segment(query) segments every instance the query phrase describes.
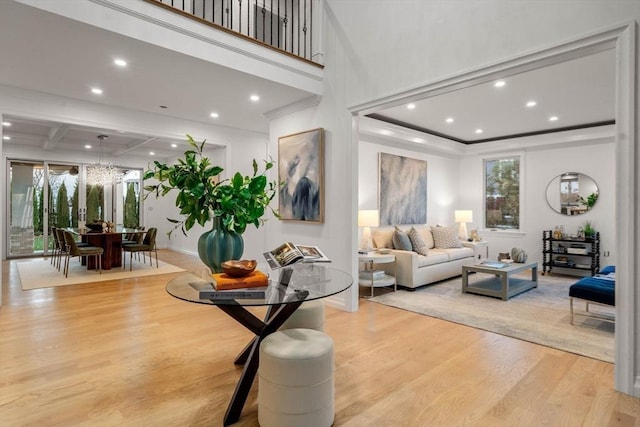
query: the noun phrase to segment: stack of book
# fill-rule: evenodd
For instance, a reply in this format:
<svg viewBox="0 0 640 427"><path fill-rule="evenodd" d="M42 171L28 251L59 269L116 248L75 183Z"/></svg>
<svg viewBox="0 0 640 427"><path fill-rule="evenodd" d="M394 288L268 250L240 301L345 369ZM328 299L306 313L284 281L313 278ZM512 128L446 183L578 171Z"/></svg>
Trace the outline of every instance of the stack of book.
<svg viewBox="0 0 640 427"><path fill-rule="evenodd" d="M359 275L360 278L366 280L372 280L384 278L386 274L385 271L381 270L366 270L360 272Z"/></svg>
<svg viewBox="0 0 640 427"><path fill-rule="evenodd" d="M227 299L260 299L265 298L268 284L268 276L263 272L256 270L246 276L240 277L233 277L223 273L215 273L212 275L213 281L196 281L188 283L199 293L199 299L210 299L214 300Z"/></svg>

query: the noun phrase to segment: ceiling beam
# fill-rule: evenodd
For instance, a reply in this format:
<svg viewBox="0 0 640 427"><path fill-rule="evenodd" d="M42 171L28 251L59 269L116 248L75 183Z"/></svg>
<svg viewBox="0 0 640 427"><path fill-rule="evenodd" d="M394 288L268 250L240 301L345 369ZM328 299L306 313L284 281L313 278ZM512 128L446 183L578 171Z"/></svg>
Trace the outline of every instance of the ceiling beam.
<svg viewBox="0 0 640 427"><path fill-rule="evenodd" d="M118 157L129 152L148 144L158 139L158 137L152 137L145 140L141 140L130 144L125 148L118 150L114 151L112 154L113 157Z"/></svg>
<svg viewBox="0 0 640 427"><path fill-rule="evenodd" d="M65 124L61 124L51 128L48 134L47 138L42 145L42 149L49 151L55 148L62 138L66 135L69 130L69 126Z"/></svg>

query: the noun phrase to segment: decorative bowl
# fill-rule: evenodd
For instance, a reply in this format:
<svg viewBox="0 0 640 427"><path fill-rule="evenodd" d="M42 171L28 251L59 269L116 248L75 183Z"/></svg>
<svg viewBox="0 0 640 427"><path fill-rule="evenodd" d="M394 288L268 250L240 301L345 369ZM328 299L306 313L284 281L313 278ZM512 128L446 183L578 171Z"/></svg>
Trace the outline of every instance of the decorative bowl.
<svg viewBox="0 0 640 427"><path fill-rule="evenodd" d="M230 276L235 277L242 277L247 275L254 271L257 265L256 260L228 260L221 264L223 272Z"/></svg>

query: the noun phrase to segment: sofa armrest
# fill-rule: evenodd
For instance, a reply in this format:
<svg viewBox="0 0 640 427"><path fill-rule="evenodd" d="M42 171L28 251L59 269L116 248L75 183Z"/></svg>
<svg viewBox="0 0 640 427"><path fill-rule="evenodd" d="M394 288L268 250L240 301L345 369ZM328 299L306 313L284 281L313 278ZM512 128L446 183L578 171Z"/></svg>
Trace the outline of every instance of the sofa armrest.
<svg viewBox="0 0 640 427"><path fill-rule="evenodd" d="M395 274L397 285L413 287L415 269L417 270L419 261L417 252L395 249L390 252L396 256L395 269L393 265L388 264L383 267L388 274Z"/></svg>

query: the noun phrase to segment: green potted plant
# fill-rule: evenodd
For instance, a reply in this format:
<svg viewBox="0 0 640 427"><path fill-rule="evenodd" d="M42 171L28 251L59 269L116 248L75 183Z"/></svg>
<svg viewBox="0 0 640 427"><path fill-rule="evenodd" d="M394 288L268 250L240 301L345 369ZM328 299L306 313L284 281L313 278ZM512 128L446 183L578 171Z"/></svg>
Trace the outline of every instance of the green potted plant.
<svg viewBox="0 0 640 427"><path fill-rule="evenodd" d="M206 140L198 143L188 134L187 141L190 147L175 164L169 165L157 161L153 161L153 168L144 171L143 180L156 179L157 183L143 186L146 191L145 198L154 193L156 198L165 196L173 190L177 191L175 203L184 217L180 219L167 219L176 226L167 235L180 228L184 236L197 223L203 226L212 221L212 229L202 234L198 242L198 252L201 259L213 272L222 272L221 263L231 259L240 259L244 247L241 235L250 223L257 228L263 225L265 212L268 207L277 218L278 213L269 206L276 193L276 182L267 180L266 172L274 166L274 161L265 161L264 169L259 173L257 161L253 159L253 175L245 176L238 172L229 179L219 181L219 174L224 170L219 166L213 165L209 158L203 155Z"/></svg>
<svg viewBox="0 0 640 427"><path fill-rule="evenodd" d="M593 227L593 223L590 221L586 221L582 227L584 234L586 238L593 238L596 232L595 228Z"/></svg>

